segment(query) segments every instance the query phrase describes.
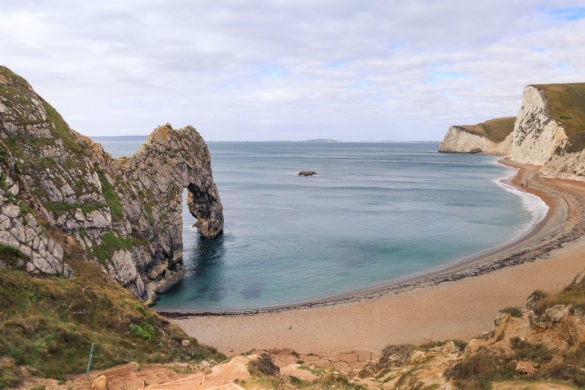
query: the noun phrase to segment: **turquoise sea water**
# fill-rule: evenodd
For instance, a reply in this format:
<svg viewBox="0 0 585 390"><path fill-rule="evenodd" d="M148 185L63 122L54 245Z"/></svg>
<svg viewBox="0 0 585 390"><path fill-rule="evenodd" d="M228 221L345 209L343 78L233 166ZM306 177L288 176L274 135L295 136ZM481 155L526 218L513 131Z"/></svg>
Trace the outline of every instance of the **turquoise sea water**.
<svg viewBox="0 0 585 390"><path fill-rule="evenodd" d="M214 240L201 239L192 225L195 220L186 209L184 213L184 264L188 271L182 281L158 300L157 309L212 310L253 308L294 303L353 291L392 281L461 259L483 250L505 243L525 231L545 214L546 206L538 199L518 192L501 184L499 179L511 176L515 171L497 164L497 158L488 156L437 154L438 143L340 143L282 142L248 143L210 142L213 173L224 206L225 234ZM113 156L132 154L139 146L140 142L100 141ZM299 170L316 170L317 176L298 177Z"/></svg>

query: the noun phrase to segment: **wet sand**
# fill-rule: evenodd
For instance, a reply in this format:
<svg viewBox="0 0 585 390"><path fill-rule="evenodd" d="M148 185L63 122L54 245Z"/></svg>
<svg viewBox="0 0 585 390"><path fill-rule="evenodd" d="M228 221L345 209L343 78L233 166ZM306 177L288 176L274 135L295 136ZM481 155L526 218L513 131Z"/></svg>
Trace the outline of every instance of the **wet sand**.
<svg viewBox="0 0 585 390"><path fill-rule="evenodd" d="M493 328L493 320L499 309L511 306L524 306L527 297L536 289L556 292L568 285L576 275L585 269L585 183L541 178L536 167L522 166L511 181L517 188L536 194L548 204L549 210L545 218L526 234L513 242L467 259L401 282L321 300L274 308L230 313L165 313L191 336L228 354L239 354L253 349L290 348L299 352L332 355L340 352L356 350L379 352L388 344L419 343L449 339L469 339Z"/></svg>

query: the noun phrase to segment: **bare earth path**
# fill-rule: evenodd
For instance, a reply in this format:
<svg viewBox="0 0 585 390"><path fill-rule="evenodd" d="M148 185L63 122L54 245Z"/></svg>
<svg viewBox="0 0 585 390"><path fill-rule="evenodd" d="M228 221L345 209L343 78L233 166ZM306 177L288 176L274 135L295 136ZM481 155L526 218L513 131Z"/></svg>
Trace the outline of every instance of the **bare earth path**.
<svg viewBox="0 0 585 390"><path fill-rule="evenodd" d="M289 348L305 353L314 353L330 355L345 351L357 350L378 352L388 344L411 343L458 338L468 339L492 329L494 317L498 310L510 306L523 306L528 296L537 289L555 292L568 285L575 276L585 269L585 211L585 183L539 178L536 167L522 167L513 181L516 186L538 195L550 206L546 219L523 238L511 244L425 276L399 284L337 298L331 301L313 303L297 306L292 309L270 311L251 315L239 314L195 316L180 315L173 320L188 333L203 343L211 345L228 354L239 354L252 349Z"/></svg>

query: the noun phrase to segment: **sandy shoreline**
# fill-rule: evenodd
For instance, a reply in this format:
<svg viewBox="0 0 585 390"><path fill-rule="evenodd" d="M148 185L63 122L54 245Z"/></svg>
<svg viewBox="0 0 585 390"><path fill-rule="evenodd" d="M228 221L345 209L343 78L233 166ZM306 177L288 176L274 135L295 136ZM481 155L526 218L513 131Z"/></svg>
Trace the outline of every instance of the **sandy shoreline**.
<svg viewBox="0 0 585 390"><path fill-rule="evenodd" d="M202 313L178 312L164 314L173 318L176 323L201 342L214 346L226 353L241 353L254 348L291 348L300 352L329 354L351 350L379 351L388 344L412 343L453 338L469 338L491 329L493 319L498 310L507 306L522 306L530 293L537 289L552 291L560 290L585 268L585 227L585 183L539 178L537 167L522 166L511 182L516 187L538 196L550 207L547 216L525 235L511 243L425 274L388 285L316 301L272 308L234 312Z"/></svg>

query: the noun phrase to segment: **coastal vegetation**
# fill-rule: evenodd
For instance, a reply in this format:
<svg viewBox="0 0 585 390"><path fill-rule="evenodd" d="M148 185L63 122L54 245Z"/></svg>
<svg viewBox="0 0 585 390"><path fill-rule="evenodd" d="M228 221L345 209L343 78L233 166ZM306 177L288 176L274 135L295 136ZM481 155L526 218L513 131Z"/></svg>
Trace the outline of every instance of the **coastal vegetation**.
<svg viewBox="0 0 585 390"><path fill-rule="evenodd" d="M491 141L497 143L501 142L512 132L514 127L515 117L505 117L492 119L475 125L467 125L457 126L473 134L477 134L486 137Z"/></svg>
<svg viewBox="0 0 585 390"><path fill-rule="evenodd" d="M562 125L569 139L585 132L585 83L566 83L564 84L542 84L534 86L542 91L547 102L551 117Z"/></svg>
<svg viewBox="0 0 585 390"><path fill-rule="evenodd" d="M86 270L78 276L67 279L59 277L33 277L20 270L0 269L0 300L2 307L0 314L0 388L19 385L23 375L22 366L32 375L63 380L70 374L83 372L86 368L91 345L95 342L92 369L103 369L126 362L140 362L221 361L225 357L212 348L202 345L137 300L127 291L101 272L95 265L84 263ZM3 260L7 257L19 258L22 254L9 247L2 247Z"/></svg>

